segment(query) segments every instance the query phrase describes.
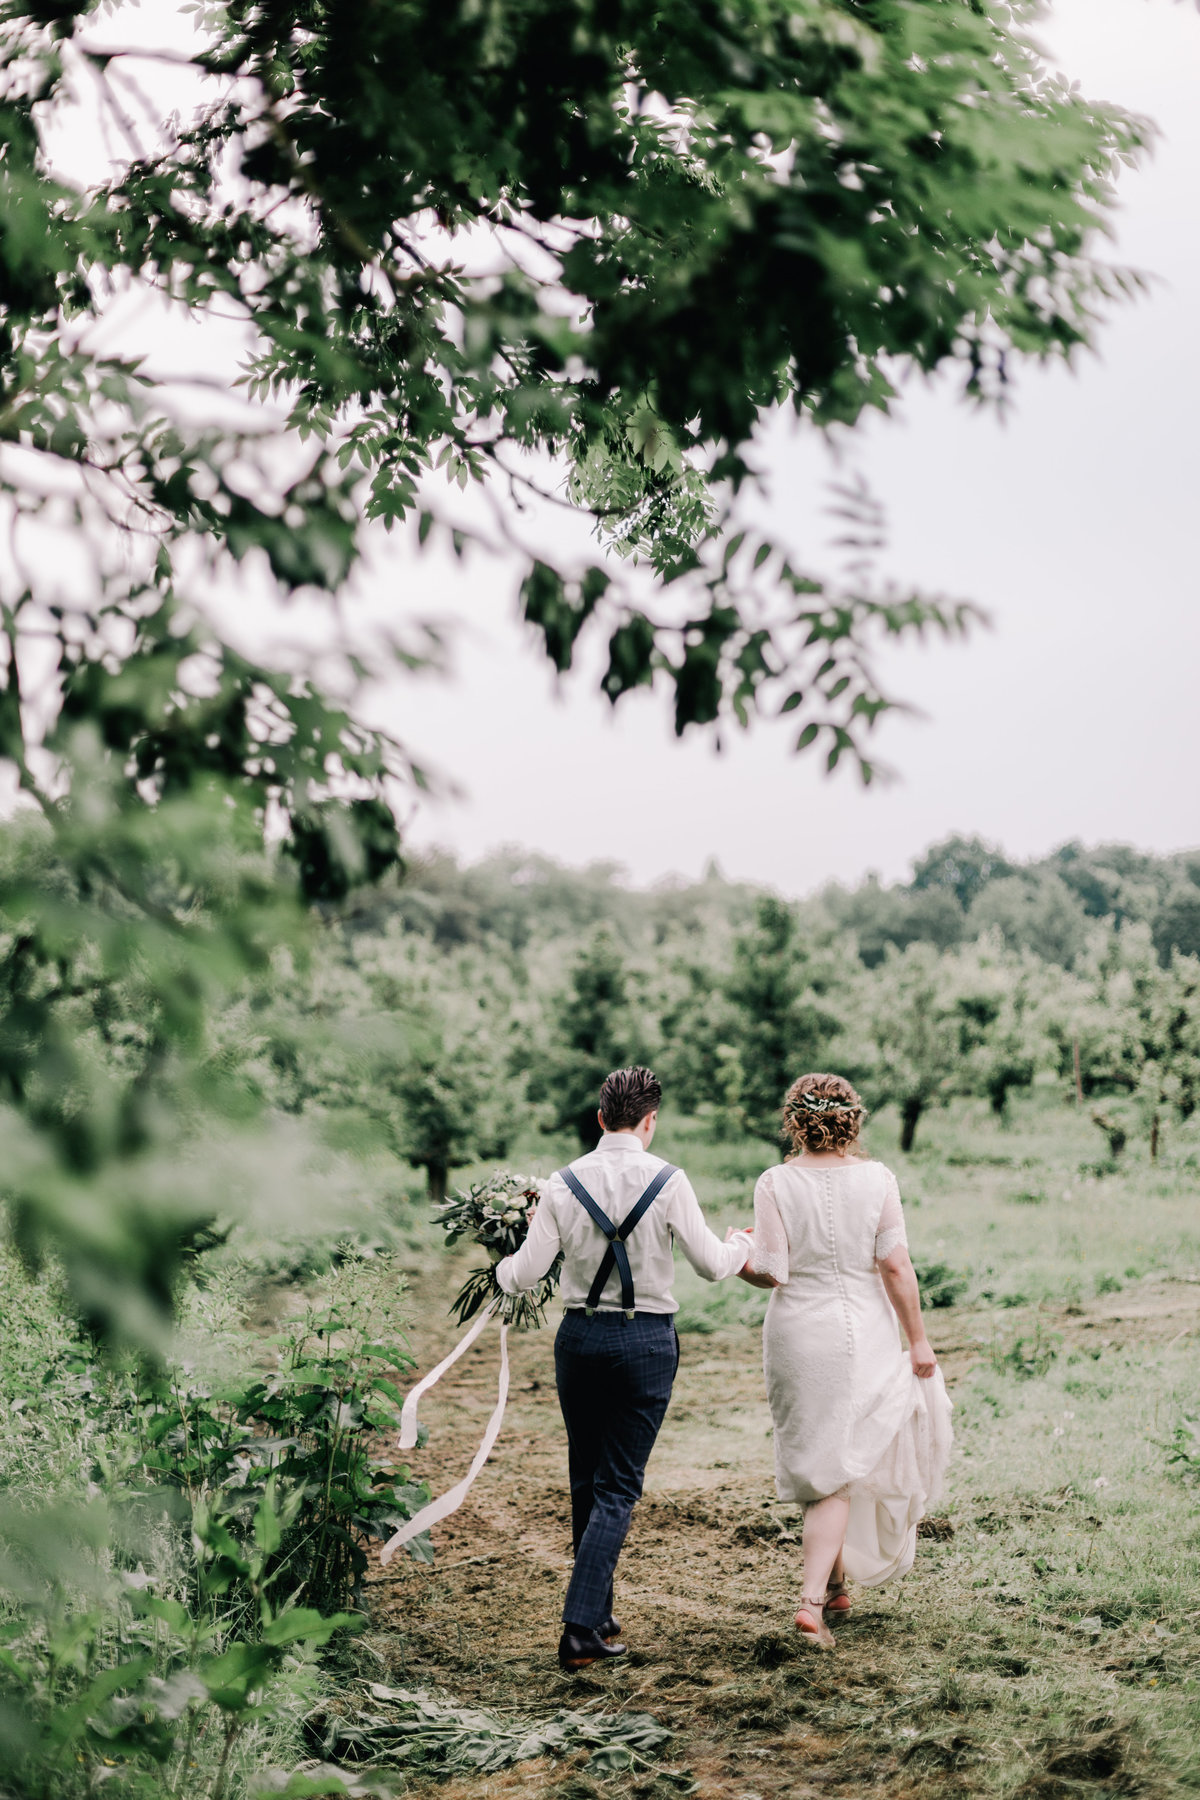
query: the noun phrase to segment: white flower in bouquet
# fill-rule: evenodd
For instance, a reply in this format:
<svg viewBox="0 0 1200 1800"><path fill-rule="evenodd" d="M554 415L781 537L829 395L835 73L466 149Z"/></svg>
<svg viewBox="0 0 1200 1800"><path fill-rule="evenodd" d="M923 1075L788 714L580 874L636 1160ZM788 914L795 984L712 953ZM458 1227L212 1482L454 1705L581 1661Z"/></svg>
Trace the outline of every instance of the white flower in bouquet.
<svg viewBox="0 0 1200 1800"><path fill-rule="evenodd" d="M488 1252L488 1266L472 1271L450 1310L464 1323L485 1304L499 1298L498 1315L505 1323L521 1326L537 1326L544 1322L544 1310L557 1286L561 1257L533 1292L515 1296L504 1295L495 1278L495 1264L516 1251L525 1240L534 1211L547 1185L547 1181L499 1169L485 1180L477 1182L440 1205L434 1217L446 1232L448 1246L466 1237Z"/></svg>

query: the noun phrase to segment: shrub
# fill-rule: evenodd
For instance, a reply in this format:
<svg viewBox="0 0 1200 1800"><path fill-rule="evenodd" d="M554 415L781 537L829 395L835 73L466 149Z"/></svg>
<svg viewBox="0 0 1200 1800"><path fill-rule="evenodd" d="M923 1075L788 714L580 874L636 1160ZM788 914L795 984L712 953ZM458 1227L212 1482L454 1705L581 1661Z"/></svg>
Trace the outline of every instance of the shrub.
<svg viewBox="0 0 1200 1800"><path fill-rule="evenodd" d="M1200 1420L1184 1416L1176 1425L1168 1445L1168 1463L1176 1477L1192 1482L1200 1482Z"/></svg>
<svg viewBox="0 0 1200 1800"><path fill-rule="evenodd" d="M298 1756L300 1726L320 1687L314 1658L335 1634L363 1625L362 1587L369 1539L386 1537L428 1497L403 1469L373 1454L378 1434L395 1430L401 1397L389 1376L410 1361L398 1346L402 1282L387 1257L345 1256L299 1315L266 1342L222 1321L221 1278L187 1303L200 1334L231 1352L227 1379L204 1379L183 1359L148 1369L107 1367L55 1306L51 1282L18 1285L10 1264L0 1262L8 1322L0 1356L0 1386L10 1403L0 1416L0 1448L9 1472L0 1515L0 1753L21 1800L84 1800L102 1780L113 1800L183 1792L221 1800L244 1790L265 1753ZM428 1540L416 1540L415 1555L429 1556Z"/></svg>
<svg viewBox="0 0 1200 1800"><path fill-rule="evenodd" d="M968 1278L941 1262L916 1265L916 1272L924 1306L934 1309L953 1307L968 1287Z"/></svg>
<svg viewBox="0 0 1200 1800"><path fill-rule="evenodd" d="M243 1544L268 1486L278 1495L287 1520L267 1566L278 1592L327 1610L363 1603L362 1582L369 1566L366 1546L372 1538L384 1541L429 1498L426 1488L410 1482L408 1469L377 1453L373 1440L397 1432L402 1398L390 1375L412 1362L399 1346L402 1281L388 1256L347 1251L321 1284L314 1299L275 1336L276 1368L221 1385L185 1380L177 1368L141 1378L138 1390L136 1471L184 1492L194 1513L217 1506L228 1530ZM425 1536L407 1546L417 1560L433 1559Z"/></svg>
<svg viewBox="0 0 1200 1800"><path fill-rule="evenodd" d="M991 1366L999 1373L1013 1374L1020 1379L1028 1379L1045 1375L1057 1355L1062 1341L1060 1334L1044 1332L1039 1321L1032 1336L1018 1335L1011 1343L1005 1344L994 1338L988 1355Z"/></svg>

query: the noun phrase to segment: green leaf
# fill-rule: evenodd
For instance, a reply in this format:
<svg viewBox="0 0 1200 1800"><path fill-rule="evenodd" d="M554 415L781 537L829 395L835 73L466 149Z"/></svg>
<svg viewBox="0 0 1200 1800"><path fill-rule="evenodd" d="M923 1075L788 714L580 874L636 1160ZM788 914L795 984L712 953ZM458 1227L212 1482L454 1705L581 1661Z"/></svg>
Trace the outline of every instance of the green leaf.
<svg viewBox="0 0 1200 1800"><path fill-rule="evenodd" d="M363 1614L337 1613L325 1618L316 1610L296 1607L282 1612L263 1627L262 1640L265 1645L278 1648L300 1642L316 1647L324 1646L338 1630L361 1631L368 1622Z"/></svg>

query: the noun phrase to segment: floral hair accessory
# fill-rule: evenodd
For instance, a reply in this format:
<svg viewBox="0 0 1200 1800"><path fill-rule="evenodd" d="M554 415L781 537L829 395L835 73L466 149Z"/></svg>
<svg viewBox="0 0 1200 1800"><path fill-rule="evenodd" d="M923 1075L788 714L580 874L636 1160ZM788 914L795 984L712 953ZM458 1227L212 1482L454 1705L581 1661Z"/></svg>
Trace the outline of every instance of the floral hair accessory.
<svg viewBox="0 0 1200 1800"><path fill-rule="evenodd" d="M856 1112L862 1110L859 1102L855 1101L839 1100L831 1096L821 1095L809 1091L798 1096L792 1107L800 1106L813 1114L824 1114L830 1112Z"/></svg>

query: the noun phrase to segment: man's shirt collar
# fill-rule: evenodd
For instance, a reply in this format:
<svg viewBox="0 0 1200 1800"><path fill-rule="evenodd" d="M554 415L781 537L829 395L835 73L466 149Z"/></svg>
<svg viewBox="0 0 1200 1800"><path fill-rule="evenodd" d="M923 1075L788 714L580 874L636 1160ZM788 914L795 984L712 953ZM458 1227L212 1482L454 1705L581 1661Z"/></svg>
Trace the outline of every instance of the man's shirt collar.
<svg viewBox="0 0 1200 1800"><path fill-rule="evenodd" d="M601 1137L597 1146L597 1150L613 1150L617 1151L630 1150L641 1152L643 1148L640 1138L633 1132L604 1132Z"/></svg>

